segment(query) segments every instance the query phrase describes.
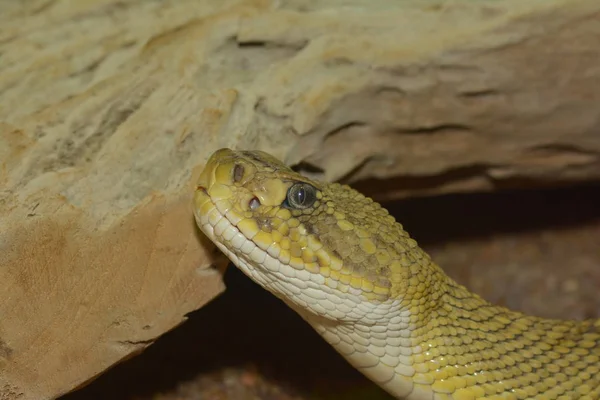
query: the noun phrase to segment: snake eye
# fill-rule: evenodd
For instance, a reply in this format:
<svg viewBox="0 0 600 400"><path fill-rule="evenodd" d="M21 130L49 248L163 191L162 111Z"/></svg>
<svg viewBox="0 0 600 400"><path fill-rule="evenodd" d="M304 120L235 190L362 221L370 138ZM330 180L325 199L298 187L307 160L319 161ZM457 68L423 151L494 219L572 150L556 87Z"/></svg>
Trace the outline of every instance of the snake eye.
<svg viewBox="0 0 600 400"><path fill-rule="evenodd" d="M289 188L287 194L286 199L283 205L289 208L304 209L310 207L314 204L317 199L317 193L316 188L309 184L305 183L296 183Z"/></svg>

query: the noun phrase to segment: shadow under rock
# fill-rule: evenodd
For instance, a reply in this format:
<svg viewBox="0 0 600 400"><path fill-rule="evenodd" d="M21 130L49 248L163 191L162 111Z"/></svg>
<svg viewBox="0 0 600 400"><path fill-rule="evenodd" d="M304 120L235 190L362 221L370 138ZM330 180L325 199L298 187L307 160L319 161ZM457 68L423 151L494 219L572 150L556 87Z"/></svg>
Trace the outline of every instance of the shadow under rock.
<svg viewBox="0 0 600 400"><path fill-rule="evenodd" d="M444 195L433 197L409 199L386 204L387 209L422 246L426 247L450 241L456 242L482 238L500 234L510 234L547 229L558 229L586 225L600 220L600 183L595 185L556 189L504 191L489 193L471 193Z"/></svg>

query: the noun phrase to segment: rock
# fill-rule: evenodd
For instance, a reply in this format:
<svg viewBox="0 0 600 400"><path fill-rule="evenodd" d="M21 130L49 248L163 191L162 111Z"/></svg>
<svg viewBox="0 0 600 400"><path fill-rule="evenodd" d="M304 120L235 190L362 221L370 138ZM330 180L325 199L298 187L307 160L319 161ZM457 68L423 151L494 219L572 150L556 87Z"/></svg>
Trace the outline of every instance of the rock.
<svg viewBox="0 0 600 400"><path fill-rule="evenodd" d="M0 284L0 399L51 399L88 382L110 366L138 352L223 290L220 274L209 267L223 262L195 229L190 205L195 179L206 158L219 147L260 148L323 179L355 182L378 199L523 185L553 185L600 179L600 47L600 5L596 0L396 1L212 1L144 2L113 0L54 2L40 1L0 3Z"/></svg>

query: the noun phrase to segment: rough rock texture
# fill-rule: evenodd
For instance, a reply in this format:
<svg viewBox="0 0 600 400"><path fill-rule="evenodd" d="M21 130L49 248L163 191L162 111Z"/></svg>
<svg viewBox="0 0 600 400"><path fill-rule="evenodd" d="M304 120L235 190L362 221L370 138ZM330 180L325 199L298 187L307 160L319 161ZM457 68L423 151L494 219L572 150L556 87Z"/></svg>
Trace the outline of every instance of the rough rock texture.
<svg viewBox="0 0 600 400"><path fill-rule="evenodd" d="M0 399L49 399L83 384L113 364L151 344L156 337L183 321L186 313L201 306L223 289L219 274L207 267L215 263L211 248L197 237L189 206L194 180L207 155L219 147L260 148L329 180L389 178L385 192L376 180L368 185L370 193L382 198L532 184L554 185L600 178L600 23L600 4L595 0L444 0L212 1L58 0L0 1Z"/></svg>

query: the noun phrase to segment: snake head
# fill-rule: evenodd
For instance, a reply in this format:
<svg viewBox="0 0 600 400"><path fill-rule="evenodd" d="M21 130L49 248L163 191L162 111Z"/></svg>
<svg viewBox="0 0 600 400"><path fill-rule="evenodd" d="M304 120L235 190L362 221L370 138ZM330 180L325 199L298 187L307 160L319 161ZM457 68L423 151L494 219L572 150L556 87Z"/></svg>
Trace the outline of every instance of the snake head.
<svg viewBox="0 0 600 400"><path fill-rule="evenodd" d="M396 294L407 291L411 277L411 266L419 262L420 253L414 251L416 244L385 210L373 201L347 186L314 181L295 172L267 153L256 151L235 151L221 148L210 157L199 179L195 197L195 218L200 229L247 275L302 314L311 313L326 319L342 323L359 322L376 325L379 314L384 314L392 302L398 303L403 299Z"/></svg>

